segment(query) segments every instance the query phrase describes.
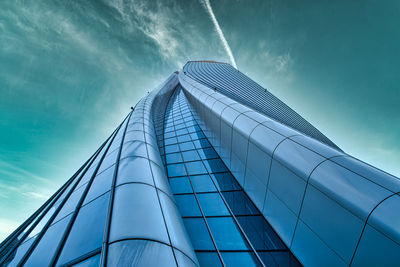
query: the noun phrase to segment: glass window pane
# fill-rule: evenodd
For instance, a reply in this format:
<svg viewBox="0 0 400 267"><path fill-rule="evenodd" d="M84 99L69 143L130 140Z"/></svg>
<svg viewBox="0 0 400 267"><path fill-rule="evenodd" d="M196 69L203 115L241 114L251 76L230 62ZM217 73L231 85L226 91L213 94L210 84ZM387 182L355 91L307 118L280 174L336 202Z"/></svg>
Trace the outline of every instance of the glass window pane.
<svg viewBox="0 0 400 267"><path fill-rule="evenodd" d="M177 163L179 164L175 164L167 165L168 176L170 177L181 176L185 176L186 174L185 166L183 164Z"/></svg>
<svg viewBox="0 0 400 267"><path fill-rule="evenodd" d="M205 216L219 216L230 215L230 214L223 201L219 194L220 193L207 193L203 194L198 194L197 196Z"/></svg>
<svg viewBox="0 0 400 267"><path fill-rule="evenodd" d="M215 250L215 249L208 231L203 218L184 218L183 220L186 228L191 239L193 246L195 250ZM208 266L210 265L205 265Z"/></svg>
<svg viewBox="0 0 400 267"><path fill-rule="evenodd" d="M64 205L59 212L54 220L54 222L56 222L63 218L74 211L78 202L81 197L86 185L84 185L74 191L70 196Z"/></svg>
<svg viewBox="0 0 400 267"><path fill-rule="evenodd" d="M202 162L200 161L196 161L194 162L189 162L184 164L186 165L188 172L188 174L191 175L206 174L207 172L207 171L204 166Z"/></svg>
<svg viewBox="0 0 400 267"><path fill-rule="evenodd" d="M196 255L200 264L200 266L222 266L222 265L217 253L215 252L196 252Z"/></svg>
<svg viewBox="0 0 400 267"><path fill-rule="evenodd" d="M172 132L168 132L164 134L164 138L168 138L175 137L175 133L173 130Z"/></svg>
<svg viewBox="0 0 400 267"><path fill-rule="evenodd" d="M48 266L58 245L68 223L72 215L69 216L61 220L50 227L47 230L28 259L25 264L28 266Z"/></svg>
<svg viewBox="0 0 400 267"><path fill-rule="evenodd" d="M83 261L73 265L71 266L80 267L98 267L100 263L100 255L102 254L97 254Z"/></svg>
<svg viewBox="0 0 400 267"><path fill-rule="evenodd" d="M130 182L140 182L152 184L153 182L153 178L152 173L150 168L150 164L148 159L140 157L127 157L129 158L122 159L119 164L119 167L117 181L117 185Z"/></svg>
<svg viewBox="0 0 400 267"><path fill-rule="evenodd" d="M86 197L83 205L87 204L89 202L95 198L103 194L111 189L111 184L113 179L114 171L115 167L112 167L101 173L95 177Z"/></svg>
<svg viewBox="0 0 400 267"><path fill-rule="evenodd" d="M108 260L107 263L108 266L119 266L123 267L128 266L176 266L172 248L166 245L156 242L144 240L127 240L114 243L109 246Z"/></svg>
<svg viewBox="0 0 400 267"><path fill-rule="evenodd" d="M179 152L179 148L177 144L172 144L174 145L166 145L165 148L165 153L172 153Z"/></svg>
<svg viewBox="0 0 400 267"><path fill-rule="evenodd" d="M164 131L166 133L172 131L174 131L174 127L172 126L168 126L170 127L166 127Z"/></svg>
<svg viewBox="0 0 400 267"><path fill-rule="evenodd" d="M217 246L220 250L245 250L249 249L246 242L244 238L237 227L234 221L231 217L220 217L218 218L207 218L207 221L210 227L213 236L216 242Z"/></svg>
<svg viewBox="0 0 400 267"><path fill-rule="evenodd" d="M191 195L176 195L174 196L178 206L180 212L182 216L201 216L201 213L196 200L193 194L189 194Z"/></svg>
<svg viewBox="0 0 400 267"><path fill-rule="evenodd" d="M205 164L209 172L215 173L220 172L224 172L228 171L228 170L225 165L222 161L221 159L211 159L209 160L204 160L204 164Z"/></svg>
<svg viewBox="0 0 400 267"><path fill-rule="evenodd" d="M89 252L101 247L103 238L106 216L108 208L109 192L101 197L81 208L73 226L58 260L58 264L63 264Z"/></svg>
<svg viewBox="0 0 400 267"><path fill-rule="evenodd" d="M187 127L186 126L184 123L182 123L180 124L175 125L175 130L178 131ZM179 133L182 134L182 132ZM184 132L183 134L185 134Z"/></svg>
<svg viewBox="0 0 400 267"><path fill-rule="evenodd" d="M182 154L184 161L193 161L200 160L200 158L196 150L189 150L191 151L186 151L182 152Z"/></svg>
<svg viewBox="0 0 400 267"><path fill-rule="evenodd" d="M18 262L20 261L32 244L36 237L36 236L32 238L31 238L22 244L17 247L11 255L7 258L5 266L17 266Z"/></svg>
<svg viewBox="0 0 400 267"><path fill-rule="evenodd" d="M208 143L207 139L201 139L193 141L194 145L195 143L196 148L206 148L211 146L209 142Z"/></svg>
<svg viewBox="0 0 400 267"><path fill-rule="evenodd" d="M182 157L180 152L176 153L166 154L166 160L167 164L176 163L183 162Z"/></svg>
<svg viewBox="0 0 400 267"><path fill-rule="evenodd" d="M221 255L223 259L226 266L261 266L253 252L222 252Z"/></svg>
<svg viewBox="0 0 400 267"><path fill-rule="evenodd" d="M187 131L188 129L189 133L193 133L196 132L196 128L193 126L189 126L188 128L187 126Z"/></svg>
<svg viewBox="0 0 400 267"><path fill-rule="evenodd" d="M258 254L266 266L285 266L298 267L302 266L300 264L292 254L288 251L273 251L269 252L258 252Z"/></svg>
<svg viewBox="0 0 400 267"><path fill-rule="evenodd" d="M172 191L174 194L187 193L193 193L193 191L189 181L187 177L181 177L179 178L170 178L169 180L171 187Z"/></svg>
<svg viewBox="0 0 400 267"><path fill-rule="evenodd" d="M167 232L158 200L156 189L152 186L136 183L138 184L128 184L117 187L115 192L114 205L112 217L110 233L110 242L122 239L131 238L138 238L136 237L158 240L164 242L169 242Z"/></svg>
<svg viewBox="0 0 400 267"><path fill-rule="evenodd" d="M208 159L217 158L218 156L214 149L210 147L210 148L199 149L198 151L202 159Z"/></svg>
<svg viewBox="0 0 400 267"><path fill-rule="evenodd" d="M186 128L178 130L177 129L176 133L178 136L181 135L189 133L188 132Z"/></svg>
<svg viewBox="0 0 400 267"><path fill-rule="evenodd" d="M182 151L188 150L192 150L195 149L194 144L193 146L193 142L189 141L191 142L188 142L180 143L180 147Z"/></svg>
<svg viewBox="0 0 400 267"><path fill-rule="evenodd" d="M222 193L225 199L232 211L234 215L246 215L259 214L259 212L252 202L250 200L245 194L243 191L231 191L229 192L224 192Z"/></svg>
<svg viewBox="0 0 400 267"><path fill-rule="evenodd" d="M178 136L178 142L184 142L191 141L190 135L186 135L188 134L184 135Z"/></svg>
<svg viewBox="0 0 400 267"><path fill-rule="evenodd" d="M227 173L222 173L212 174L214 180L221 191L230 190L239 190L241 189L239 185L235 179L230 173L226 172Z"/></svg>
<svg viewBox="0 0 400 267"><path fill-rule="evenodd" d="M196 192L209 192L216 191L216 189L212 181L210 176L207 174L205 175L201 175L191 176L190 178Z"/></svg>
<svg viewBox="0 0 400 267"><path fill-rule="evenodd" d="M201 132L193 132L195 133L191 133L190 135L193 141L194 140L205 138L204 134Z"/></svg>
<svg viewBox="0 0 400 267"><path fill-rule="evenodd" d="M176 144L178 142L176 137L171 137L173 138L168 138L164 140L166 146L167 145Z"/></svg>
<svg viewBox="0 0 400 267"><path fill-rule="evenodd" d="M281 249L285 249L285 246L269 225L261 215L259 216L253 216L237 217L237 219L244 232L245 232L249 240L256 250L264 250Z"/></svg>

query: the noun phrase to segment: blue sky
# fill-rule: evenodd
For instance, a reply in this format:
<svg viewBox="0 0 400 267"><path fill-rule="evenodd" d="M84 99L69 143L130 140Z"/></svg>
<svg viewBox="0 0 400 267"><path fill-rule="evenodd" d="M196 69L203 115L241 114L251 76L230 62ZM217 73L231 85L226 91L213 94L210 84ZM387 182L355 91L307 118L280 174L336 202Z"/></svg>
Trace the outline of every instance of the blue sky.
<svg viewBox="0 0 400 267"><path fill-rule="evenodd" d="M208 59L227 62L235 61L238 68L277 96L313 124L346 152L400 177L400 87L400 35L400 3L396 1L316 1L253 0L187 1L103 0L81 1L44 0L38 1L5 0L0 2L0 240L4 238L45 201L97 148L114 129L140 97L157 86L174 71L180 69L187 60ZM211 16L207 3L211 6L216 20ZM221 31L216 27L217 21Z"/></svg>

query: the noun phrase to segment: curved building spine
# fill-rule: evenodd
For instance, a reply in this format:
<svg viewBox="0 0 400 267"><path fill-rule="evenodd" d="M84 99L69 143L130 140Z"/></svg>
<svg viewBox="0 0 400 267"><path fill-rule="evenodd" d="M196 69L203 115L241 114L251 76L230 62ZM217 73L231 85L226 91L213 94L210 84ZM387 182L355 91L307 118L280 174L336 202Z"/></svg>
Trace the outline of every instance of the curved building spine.
<svg viewBox="0 0 400 267"><path fill-rule="evenodd" d="M145 96L111 135L81 168L36 212L0 244L0 266L299 266L398 266L400 262L400 212L400 180L345 153L307 121L266 90L228 64L206 61L191 61L186 64L182 71L173 73L162 85Z"/></svg>

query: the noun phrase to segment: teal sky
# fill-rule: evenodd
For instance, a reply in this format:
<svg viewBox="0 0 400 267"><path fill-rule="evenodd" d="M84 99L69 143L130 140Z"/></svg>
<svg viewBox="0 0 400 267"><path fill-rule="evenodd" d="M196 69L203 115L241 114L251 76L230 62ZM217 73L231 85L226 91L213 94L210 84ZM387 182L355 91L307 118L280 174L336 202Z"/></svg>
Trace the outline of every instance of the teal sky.
<svg viewBox="0 0 400 267"><path fill-rule="evenodd" d="M141 0L36 0L3 0L0 4L0 241L4 238L41 205L101 144L140 98L167 78L172 72L181 68L187 60L207 59L232 62L203 1ZM211 6L239 69L276 95L315 126L346 152L400 177L400 1L357 1L211 0Z"/></svg>

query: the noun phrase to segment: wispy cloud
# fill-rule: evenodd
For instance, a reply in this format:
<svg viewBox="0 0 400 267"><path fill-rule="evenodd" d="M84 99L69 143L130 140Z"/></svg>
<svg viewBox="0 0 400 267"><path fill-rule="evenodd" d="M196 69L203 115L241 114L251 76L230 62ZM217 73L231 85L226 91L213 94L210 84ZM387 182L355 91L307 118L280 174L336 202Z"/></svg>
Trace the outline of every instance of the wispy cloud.
<svg viewBox="0 0 400 267"><path fill-rule="evenodd" d="M46 183L50 183L51 181L50 179L43 177L37 175L29 171L5 161L0 159L0 173L1 175L10 176L14 176L15 178L19 178L23 180L27 178L31 179L35 179L38 182Z"/></svg>
<svg viewBox="0 0 400 267"><path fill-rule="evenodd" d="M236 68L237 68L236 62L230 47L225 37L215 16L209 0L204 0L204 5L215 27L215 29L222 43L224 48L230 59L232 65Z"/></svg>

